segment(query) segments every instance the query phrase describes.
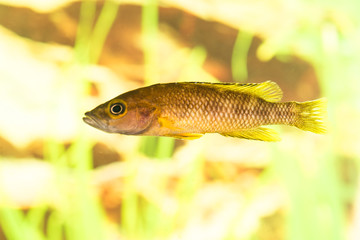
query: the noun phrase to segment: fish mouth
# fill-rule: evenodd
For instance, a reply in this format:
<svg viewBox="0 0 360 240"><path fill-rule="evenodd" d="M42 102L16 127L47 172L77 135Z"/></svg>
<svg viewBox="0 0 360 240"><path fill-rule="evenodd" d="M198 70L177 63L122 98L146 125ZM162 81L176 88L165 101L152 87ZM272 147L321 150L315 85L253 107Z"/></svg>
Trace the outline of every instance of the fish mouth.
<svg viewBox="0 0 360 240"><path fill-rule="evenodd" d="M92 112L86 112L85 115L85 117L83 117L83 121L89 125L93 127L101 130L105 130L104 125L93 116L94 115L90 113Z"/></svg>
<svg viewBox="0 0 360 240"><path fill-rule="evenodd" d="M107 120L102 119L97 116L97 114L92 111L91 111L84 113L83 121L87 124L95 128L105 132L112 133L118 133L128 135L142 135L148 131L152 124L151 120L144 128L140 129L138 129L138 124L135 125L130 128L126 129L117 129L116 126L114 127L109 126L109 121Z"/></svg>

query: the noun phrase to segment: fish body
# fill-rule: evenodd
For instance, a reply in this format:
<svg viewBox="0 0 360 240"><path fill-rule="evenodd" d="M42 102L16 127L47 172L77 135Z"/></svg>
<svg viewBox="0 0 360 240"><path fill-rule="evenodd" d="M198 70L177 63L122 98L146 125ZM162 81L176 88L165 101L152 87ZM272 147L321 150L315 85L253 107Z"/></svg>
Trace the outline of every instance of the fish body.
<svg viewBox="0 0 360 240"><path fill-rule="evenodd" d="M86 113L85 122L94 127L107 132L131 135L166 136L184 139L196 139L207 133L217 133L226 136L267 141L280 141L278 134L273 130L262 126L280 124L294 126L304 130L320 133L326 132L324 121L326 102L322 99L306 102L280 102L282 95L282 91L276 83L268 81L263 83L246 84L232 83L197 83L193 82L158 84L134 90L123 94L105 103Z"/></svg>

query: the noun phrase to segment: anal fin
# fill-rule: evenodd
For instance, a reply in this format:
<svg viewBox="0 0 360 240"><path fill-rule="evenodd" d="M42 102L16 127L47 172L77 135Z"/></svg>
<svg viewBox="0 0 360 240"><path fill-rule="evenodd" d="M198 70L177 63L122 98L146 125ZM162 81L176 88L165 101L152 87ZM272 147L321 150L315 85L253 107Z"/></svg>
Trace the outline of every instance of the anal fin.
<svg viewBox="0 0 360 240"><path fill-rule="evenodd" d="M234 132L230 132L220 133L221 135L226 136L240 138L255 140L268 141L280 141L280 138L278 134L275 130L269 128L259 127L257 128L249 129L245 129L240 131Z"/></svg>
<svg viewBox="0 0 360 240"><path fill-rule="evenodd" d="M172 137L184 140L192 140L197 139L203 136L203 134L199 133L183 133L179 134L169 134L164 136L171 137Z"/></svg>

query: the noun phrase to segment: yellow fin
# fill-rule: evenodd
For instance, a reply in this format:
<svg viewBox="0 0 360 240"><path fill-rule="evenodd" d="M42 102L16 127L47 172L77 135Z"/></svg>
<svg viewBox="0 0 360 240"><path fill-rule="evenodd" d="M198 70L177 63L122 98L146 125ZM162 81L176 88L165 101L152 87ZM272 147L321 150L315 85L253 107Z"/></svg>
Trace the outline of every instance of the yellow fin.
<svg viewBox="0 0 360 240"><path fill-rule="evenodd" d="M322 134L326 133L326 114L327 102L325 98L321 98L321 99L299 103L299 115L297 121L293 124L297 127L303 130Z"/></svg>
<svg viewBox="0 0 360 240"><path fill-rule="evenodd" d="M182 134L178 133L180 134L169 134L164 136L171 137L172 137L185 140L192 140L197 139L203 136L203 134L197 133L180 133Z"/></svg>
<svg viewBox="0 0 360 240"><path fill-rule="evenodd" d="M258 97L270 102L279 102L281 99L283 94L281 89L280 88L277 84L277 83L270 81L265 81L267 82L259 83L243 83L245 84L239 83L211 83L199 82L195 82L195 84L202 84L211 87L215 87L220 88L226 90L239 91L237 92L247 93Z"/></svg>
<svg viewBox="0 0 360 240"><path fill-rule="evenodd" d="M173 126L173 122L168 119L164 117L160 117L159 116L158 121L161 127L163 127L174 130L176 128Z"/></svg>
<svg viewBox="0 0 360 240"><path fill-rule="evenodd" d="M168 134L164 135L164 136L177 138L185 140L190 140L197 139L203 136L203 134L199 133L180 133L178 134ZM177 130L177 131L181 130L180 128L176 128L172 122L166 118L161 117L163 118L158 118L158 121L162 127L173 130Z"/></svg>
<svg viewBox="0 0 360 240"><path fill-rule="evenodd" d="M225 136L241 138L256 140L267 141L280 141L280 138L275 130L267 128L262 127L258 127L258 128L249 129L245 129L238 132L233 132L219 133L224 136Z"/></svg>
<svg viewBox="0 0 360 240"><path fill-rule="evenodd" d="M282 91L278 85L274 82L270 81L266 81L266 82L255 84L257 83L243 84L238 84L236 90L240 92L251 94L270 102L278 102L281 100L282 96Z"/></svg>

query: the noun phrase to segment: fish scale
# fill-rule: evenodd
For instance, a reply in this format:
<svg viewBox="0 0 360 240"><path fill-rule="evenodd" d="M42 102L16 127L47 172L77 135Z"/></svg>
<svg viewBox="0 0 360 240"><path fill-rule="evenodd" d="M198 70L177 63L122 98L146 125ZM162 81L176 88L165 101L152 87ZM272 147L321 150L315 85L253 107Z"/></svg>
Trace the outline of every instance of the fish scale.
<svg viewBox="0 0 360 240"><path fill-rule="evenodd" d="M276 83L269 81L262 83L255 84L221 83L198 83L200 82L158 84L134 90L120 95L85 114L84 121L90 125L107 132L112 132L130 135L143 135L175 137L185 139L192 139L200 137L206 133L218 133L226 136L267 141L276 141L280 139L275 131L264 127L266 125L283 124L297 127L303 130L319 133L325 133L326 100L322 99L305 102L280 102L282 95L281 90ZM112 108L119 111L114 113Z"/></svg>
<svg viewBox="0 0 360 240"><path fill-rule="evenodd" d="M183 129L187 129L191 128L192 131L197 133L208 132L226 131L246 129L251 127L258 126L264 123L270 124L274 123L279 124L285 119L286 115L276 115L272 114L269 118L265 115L256 114L255 109L261 107L266 109L267 108L274 112L277 110L271 106L275 103L263 102L260 107L259 102L255 96L245 96L247 93L228 92L224 94L213 89L204 94L194 95L200 91L192 90L186 92L182 91L181 100L177 100L178 96L176 89L168 93L167 97L173 100L169 103L164 101L162 105L162 112L160 117L166 118L173 122L175 128ZM221 118L219 113L220 113L226 114ZM223 98L223 101L217 101L215 100ZM244 102L244 98L251 101ZM213 102L209 100L213 98Z"/></svg>

